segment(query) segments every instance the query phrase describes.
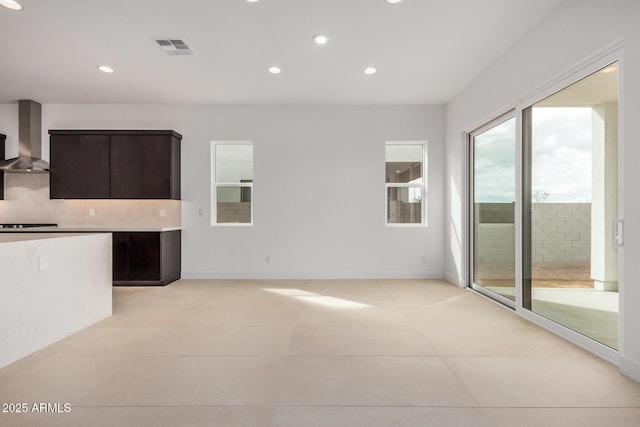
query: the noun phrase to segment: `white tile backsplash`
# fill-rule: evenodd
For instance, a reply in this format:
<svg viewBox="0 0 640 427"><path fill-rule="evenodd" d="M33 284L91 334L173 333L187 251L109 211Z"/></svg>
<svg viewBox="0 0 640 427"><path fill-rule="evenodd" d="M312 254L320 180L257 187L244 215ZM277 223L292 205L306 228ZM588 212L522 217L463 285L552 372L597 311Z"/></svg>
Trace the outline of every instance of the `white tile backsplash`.
<svg viewBox="0 0 640 427"><path fill-rule="evenodd" d="M61 226L70 227L91 227L95 226L114 227L135 227L154 228L176 227L181 225L181 202L173 200L49 200L49 174L11 173L5 175L5 200L0 201L0 223L24 222L43 223L56 223ZM94 216L90 216L90 210L94 212ZM161 217L161 209L165 211Z"/></svg>

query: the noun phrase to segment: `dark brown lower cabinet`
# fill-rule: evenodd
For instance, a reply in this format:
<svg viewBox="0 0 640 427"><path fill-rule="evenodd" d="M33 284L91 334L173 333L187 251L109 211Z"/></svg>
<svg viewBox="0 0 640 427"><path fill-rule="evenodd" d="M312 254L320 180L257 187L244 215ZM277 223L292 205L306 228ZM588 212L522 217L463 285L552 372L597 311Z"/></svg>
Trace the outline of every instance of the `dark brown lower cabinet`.
<svg viewBox="0 0 640 427"><path fill-rule="evenodd" d="M181 230L162 232L119 232L113 233L113 286L164 286L180 278L181 262Z"/></svg>

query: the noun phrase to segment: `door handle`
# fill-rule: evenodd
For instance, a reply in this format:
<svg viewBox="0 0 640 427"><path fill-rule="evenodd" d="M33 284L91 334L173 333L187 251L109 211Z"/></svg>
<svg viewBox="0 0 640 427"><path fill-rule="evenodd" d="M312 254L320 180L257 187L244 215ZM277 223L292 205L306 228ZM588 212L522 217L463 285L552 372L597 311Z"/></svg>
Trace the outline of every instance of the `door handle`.
<svg viewBox="0 0 640 427"><path fill-rule="evenodd" d="M611 223L611 231L610 235L611 239L611 246L614 247L619 248L624 246L624 219L612 219L610 225Z"/></svg>

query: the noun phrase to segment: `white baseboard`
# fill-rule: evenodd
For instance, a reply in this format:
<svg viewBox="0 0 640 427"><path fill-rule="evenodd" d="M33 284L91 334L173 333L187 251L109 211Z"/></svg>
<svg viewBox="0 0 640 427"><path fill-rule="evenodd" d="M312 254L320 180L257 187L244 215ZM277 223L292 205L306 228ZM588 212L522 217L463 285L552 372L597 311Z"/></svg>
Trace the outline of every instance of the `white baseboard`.
<svg viewBox="0 0 640 427"><path fill-rule="evenodd" d="M447 273L445 276L445 280L450 283L454 285L462 288L466 287L466 285L461 278L460 278L456 275Z"/></svg>
<svg viewBox="0 0 640 427"><path fill-rule="evenodd" d="M640 382L640 363L636 361L629 359L622 355L620 355L620 359L619 364L621 373L637 382Z"/></svg>
<svg viewBox="0 0 640 427"><path fill-rule="evenodd" d="M444 272L427 272L423 271L407 272L208 272L186 271L182 270L181 275L182 279L232 279L239 280L246 279L257 280L261 279L270 280L283 280L334 279L444 279Z"/></svg>

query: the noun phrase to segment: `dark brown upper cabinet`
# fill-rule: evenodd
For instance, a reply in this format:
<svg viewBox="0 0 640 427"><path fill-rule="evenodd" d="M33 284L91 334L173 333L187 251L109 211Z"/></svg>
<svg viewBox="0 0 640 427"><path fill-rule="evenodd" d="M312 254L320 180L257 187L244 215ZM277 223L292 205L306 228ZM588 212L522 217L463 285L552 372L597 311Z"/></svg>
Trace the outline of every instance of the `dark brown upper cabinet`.
<svg viewBox="0 0 640 427"><path fill-rule="evenodd" d="M180 199L179 172L179 141L177 137L162 135L112 135L111 140L111 197L125 199Z"/></svg>
<svg viewBox="0 0 640 427"><path fill-rule="evenodd" d="M110 197L110 182L109 135L54 135L50 136L50 198L59 199L102 199Z"/></svg>
<svg viewBox="0 0 640 427"><path fill-rule="evenodd" d="M180 147L181 135L173 131L136 131L114 130L107 131L59 130L51 130L51 157L51 198L82 199L180 199ZM90 151L94 155L99 150L101 159L97 168L91 163L76 167L78 157L85 161L88 156L85 151ZM78 180L88 181L92 189L80 192L75 187ZM95 146L92 150L88 150L81 142L92 141ZM106 173L102 170L106 162ZM103 180L106 176L106 185Z"/></svg>

